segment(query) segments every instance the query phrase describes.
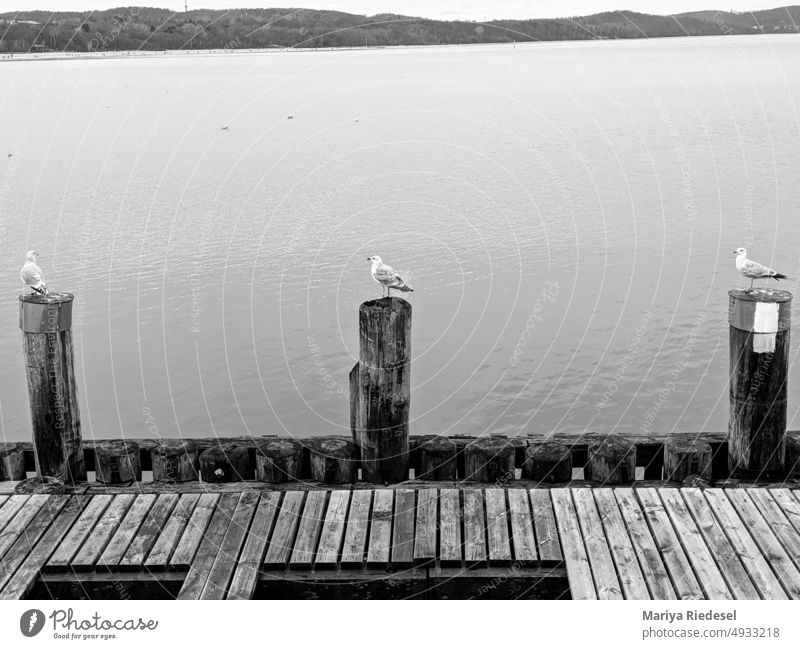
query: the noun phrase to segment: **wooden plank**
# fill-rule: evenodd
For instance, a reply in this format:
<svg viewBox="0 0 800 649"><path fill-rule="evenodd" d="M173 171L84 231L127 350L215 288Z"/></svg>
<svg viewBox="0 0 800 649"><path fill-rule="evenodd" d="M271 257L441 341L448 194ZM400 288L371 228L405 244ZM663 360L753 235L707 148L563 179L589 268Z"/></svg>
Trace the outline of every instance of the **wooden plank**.
<svg viewBox="0 0 800 649"><path fill-rule="evenodd" d="M327 495L327 491L321 491L309 492L306 500L289 564L290 569L305 570L312 567L323 521Z"/></svg>
<svg viewBox="0 0 800 649"><path fill-rule="evenodd" d="M745 568L702 494L701 490L697 488L686 488L681 490L681 494L689 510L735 599L760 599L759 593L753 584Z"/></svg>
<svg viewBox="0 0 800 649"><path fill-rule="evenodd" d="M0 495L0 509L1 509L9 497L9 495Z"/></svg>
<svg viewBox="0 0 800 649"><path fill-rule="evenodd" d="M143 567L149 571L166 571L173 553L188 524L195 507L200 499L200 494L182 494L162 529L157 539L148 554Z"/></svg>
<svg viewBox="0 0 800 649"><path fill-rule="evenodd" d="M565 488L554 488L550 492L563 552L572 599L579 600L592 600L597 598L588 557L585 550L576 513L574 507L570 490Z"/></svg>
<svg viewBox="0 0 800 649"><path fill-rule="evenodd" d="M142 525L147 515L157 498L156 494L144 494L136 497L136 498L98 560L95 569L105 569L111 571L117 570L122 559Z"/></svg>
<svg viewBox="0 0 800 649"><path fill-rule="evenodd" d="M650 600L650 594L632 542L629 535L612 490L608 488L597 488L592 491L598 514L602 524L611 554L617 567L617 573L624 597L629 600Z"/></svg>
<svg viewBox="0 0 800 649"><path fill-rule="evenodd" d="M524 489L508 489L509 508L511 523L512 541L515 561L524 564L538 561L531 509L528 494Z"/></svg>
<svg viewBox="0 0 800 649"><path fill-rule="evenodd" d="M488 546L490 566L504 566L511 564L511 553L507 512L504 489L485 489Z"/></svg>
<svg viewBox="0 0 800 649"><path fill-rule="evenodd" d="M241 495L219 550L216 555L207 580L199 599L210 600L220 600L225 598L247 535L259 500L259 492L247 491Z"/></svg>
<svg viewBox="0 0 800 649"><path fill-rule="evenodd" d="M733 599L733 595L726 582L722 573L696 525L681 495L680 490L672 489L659 489L658 493L676 532L679 540L693 568L698 581L706 598L714 600L727 599Z"/></svg>
<svg viewBox="0 0 800 649"><path fill-rule="evenodd" d="M388 568L390 559L392 521L394 501L394 491L386 489L381 489L375 491L368 546L367 563L368 568Z"/></svg>
<svg viewBox="0 0 800 649"><path fill-rule="evenodd" d="M277 517L281 494L277 492L263 492L261 496L258 506L227 595L227 599L252 600L258 579L260 569L264 556L274 521Z"/></svg>
<svg viewBox="0 0 800 649"><path fill-rule="evenodd" d="M751 498L774 534L785 550L787 555L794 563L795 567L800 568L800 536L779 505L768 490L751 488L746 490L747 495Z"/></svg>
<svg viewBox="0 0 800 649"><path fill-rule="evenodd" d="M9 496L5 496L6 501L0 508L0 534L9 522L14 518L17 513L23 507L30 497L29 495L13 495Z"/></svg>
<svg viewBox="0 0 800 649"><path fill-rule="evenodd" d="M210 521L203 535L201 543L188 571L187 576L177 598L183 600L198 600L202 594L214 563L242 494L225 494L221 496Z"/></svg>
<svg viewBox="0 0 800 649"><path fill-rule="evenodd" d="M301 491L290 491L285 493L279 514L265 558L265 568L285 568L291 553L298 524L305 493Z"/></svg>
<svg viewBox="0 0 800 649"><path fill-rule="evenodd" d="M134 494L122 494L116 496L106 509L74 557L70 565L71 569L75 571L86 571L93 570L96 563L136 498Z"/></svg>
<svg viewBox="0 0 800 649"><path fill-rule="evenodd" d="M5 527L0 534L0 558L2 558L9 548L13 546L20 534L24 532L27 526L40 510L47 502L49 496L45 495L32 495L23 502L21 507L16 509L16 513L10 518Z"/></svg>
<svg viewBox="0 0 800 649"><path fill-rule="evenodd" d="M677 594L680 599L704 599L704 593L693 572L689 561L685 554L667 514L655 490L651 488L636 489L636 494L641 504L655 540L671 578Z"/></svg>
<svg viewBox="0 0 800 649"><path fill-rule="evenodd" d="M395 494L395 502L393 520L393 528L391 562L394 567L403 568L413 565L413 556L415 529L416 494L414 490L408 489L398 489Z"/></svg>
<svg viewBox="0 0 800 649"><path fill-rule="evenodd" d="M191 565L202 542L207 528L220 501L221 494L202 494L199 499L194 509L187 525L169 561L169 567L173 570L188 570Z"/></svg>
<svg viewBox="0 0 800 649"><path fill-rule="evenodd" d="M598 599L607 600L616 600L623 599L623 593L617 576L617 572L605 534L604 528L597 509L591 489L579 488L571 491L580 528L582 532L584 544L594 580L594 584Z"/></svg>
<svg viewBox="0 0 800 649"><path fill-rule="evenodd" d="M372 493L372 490L355 490L352 495L350 508L341 559L341 568L354 568L363 566Z"/></svg>
<svg viewBox="0 0 800 649"><path fill-rule="evenodd" d="M486 535L486 527L484 507L484 492L479 489L467 489L463 491L464 497L464 558L467 568L481 568L486 566L488 558Z"/></svg>
<svg viewBox="0 0 800 649"><path fill-rule="evenodd" d="M70 528L80 515L84 507L89 501L91 497L83 496L75 496L70 498L64 507L39 541L33 548L20 566L7 583L4 588L0 589L0 599L10 600L15 599L22 599L30 592L39 576L44 564Z"/></svg>
<svg viewBox="0 0 800 649"><path fill-rule="evenodd" d="M786 517L793 526L796 531L800 532L800 501L793 496L791 490L784 488L770 489L770 494L779 506Z"/></svg>
<svg viewBox="0 0 800 649"><path fill-rule="evenodd" d="M564 561L549 489L530 489L529 494L531 502L532 513L540 565L544 567L553 567L560 566Z"/></svg>
<svg viewBox="0 0 800 649"><path fill-rule="evenodd" d="M416 517L416 529L414 547L414 565L419 566L431 564L436 559L438 512L438 489L423 489L418 492L418 499Z"/></svg>
<svg viewBox="0 0 800 649"><path fill-rule="evenodd" d="M441 489L440 494L440 529L439 558L441 567L460 567L462 563L461 528L461 512L459 491L455 489Z"/></svg>
<svg viewBox="0 0 800 649"><path fill-rule="evenodd" d="M68 570L73 559L94 529L97 523L115 497L109 495L97 495L92 497L81 513L78 519L68 532L47 561L44 567L45 572L63 572Z"/></svg>
<svg viewBox="0 0 800 649"><path fill-rule="evenodd" d="M728 498L735 508L746 529L749 530L756 544L768 561L771 568L786 591L792 599L800 599L800 573L794 563L772 531L762 515L743 489L732 489L725 492Z"/></svg>
<svg viewBox="0 0 800 649"><path fill-rule="evenodd" d="M644 513L631 488L615 488L613 494L619 507L623 519L626 523L627 529L650 592L654 600L661 600L676 599L676 594L665 565L648 526Z"/></svg>
<svg viewBox="0 0 800 649"><path fill-rule="evenodd" d="M156 499L140 528L135 534L127 550L120 561L118 566L120 570L133 571L141 570L148 555L165 527L170 516L179 498L178 494L161 494Z"/></svg>
<svg viewBox="0 0 800 649"><path fill-rule="evenodd" d="M339 555L342 545L350 499L350 491L342 490L335 490L331 492L315 561L316 570L327 569L335 569L339 559Z"/></svg>
<svg viewBox="0 0 800 649"><path fill-rule="evenodd" d="M753 540L750 534L745 528L735 509L725 495L724 490L715 488L703 490L701 495L705 497L736 553L760 595L764 599L787 599L787 595Z"/></svg>
<svg viewBox="0 0 800 649"><path fill-rule="evenodd" d="M60 512L67 503L70 497L65 495L50 496L18 536L13 544L4 554L0 563L0 593L8 581L27 558L33 548L57 517Z"/></svg>

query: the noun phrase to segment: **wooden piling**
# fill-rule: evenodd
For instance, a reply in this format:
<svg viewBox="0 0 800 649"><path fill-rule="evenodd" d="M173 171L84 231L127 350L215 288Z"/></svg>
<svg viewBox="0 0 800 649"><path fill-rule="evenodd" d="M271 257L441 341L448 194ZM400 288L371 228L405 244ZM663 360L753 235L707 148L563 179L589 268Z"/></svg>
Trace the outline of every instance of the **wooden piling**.
<svg viewBox="0 0 800 649"><path fill-rule="evenodd" d="M135 481L140 481L142 477L140 450L137 442L126 440L112 440L96 444L95 449L95 469L97 481L106 484L120 484Z"/></svg>
<svg viewBox="0 0 800 649"><path fill-rule="evenodd" d="M235 443L224 443L201 452L199 460L201 478L203 482L212 483L220 483L237 482L252 479L254 474L250 467L248 447Z"/></svg>
<svg viewBox="0 0 800 649"><path fill-rule="evenodd" d="M20 327L23 333L23 349L26 371L37 473L40 477L49 476L71 483L87 479L83 453L80 419L77 398L77 387L74 371L74 357L71 324L73 295L68 293L51 293L44 296L23 294L19 296L20 306Z"/></svg>
<svg viewBox="0 0 800 649"><path fill-rule="evenodd" d="M198 448L195 442L188 440L162 440L151 452L154 481L159 481L169 483L177 483L189 481L194 481L198 479Z"/></svg>
<svg viewBox="0 0 800 649"><path fill-rule="evenodd" d="M628 440L614 436L609 436L590 442L587 450L588 462L585 468L585 479L600 482L604 485L624 484L635 480L636 456L636 446Z"/></svg>
<svg viewBox="0 0 800 649"><path fill-rule="evenodd" d="M308 446L310 453L311 474L313 479L327 484L342 484L355 482L356 477L355 446L350 440L332 437L330 438L315 438L308 440Z"/></svg>
<svg viewBox="0 0 800 649"><path fill-rule="evenodd" d="M712 474L712 450L709 444L700 440L683 437L684 438L669 438L665 444L664 451L664 464L663 479L673 481L683 481L692 474L707 482L711 480Z"/></svg>
<svg viewBox="0 0 800 649"><path fill-rule="evenodd" d="M415 478L425 480L455 480L457 473L457 451L455 443L449 437L438 435L420 437L415 449L416 463Z"/></svg>
<svg viewBox="0 0 800 649"><path fill-rule="evenodd" d="M412 308L408 302L400 298L392 297L364 302L359 309L360 350L358 368L351 373L351 390L357 390L351 397L351 427L361 461L363 478L369 482L384 483L405 481L408 475L411 339Z"/></svg>
<svg viewBox="0 0 800 649"><path fill-rule="evenodd" d="M0 443L0 481L13 481L24 480L26 476L24 457L24 450L21 445L13 443Z"/></svg>
<svg viewBox="0 0 800 649"><path fill-rule="evenodd" d="M269 441L258 446L256 450L256 478L261 481L273 483L282 483L301 478L303 459L303 449L301 445L293 440L282 439Z"/></svg>
<svg viewBox="0 0 800 649"><path fill-rule="evenodd" d="M572 475L572 455L570 449L562 443L553 441L548 441L544 443L527 447L525 454L526 458L523 468L523 477L541 482L552 483L556 482L567 483L571 481Z"/></svg>
<svg viewBox="0 0 800 649"><path fill-rule="evenodd" d="M785 466L785 439L787 415L787 386L792 294L785 290L757 289L750 292L739 290L729 291L730 391L730 406L728 448L728 463L731 474L781 474Z"/></svg>
<svg viewBox="0 0 800 649"><path fill-rule="evenodd" d="M508 439L493 437L481 437L467 444L464 449L465 480L502 485L515 479L515 449Z"/></svg>

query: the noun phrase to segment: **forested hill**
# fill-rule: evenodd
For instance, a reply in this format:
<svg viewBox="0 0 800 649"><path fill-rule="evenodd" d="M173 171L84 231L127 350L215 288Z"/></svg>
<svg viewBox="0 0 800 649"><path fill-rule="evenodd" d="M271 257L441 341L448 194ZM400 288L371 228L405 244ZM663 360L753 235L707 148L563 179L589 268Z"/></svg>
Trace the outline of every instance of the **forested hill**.
<svg viewBox="0 0 800 649"><path fill-rule="evenodd" d="M484 23L465 21L441 21L395 15L362 16L333 11L298 9L257 9L172 11L152 8L132 7L92 12L67 12L23 11L0 14L0 52L146 50L191 49L239 49L281 47L299 47L310 48L488 43L539 40L572 40L771 33L795 33L800 31L800 5L747 13L735 13L709 10L669 16L660 16L621 11L558 19L496 20Z"/></svg>

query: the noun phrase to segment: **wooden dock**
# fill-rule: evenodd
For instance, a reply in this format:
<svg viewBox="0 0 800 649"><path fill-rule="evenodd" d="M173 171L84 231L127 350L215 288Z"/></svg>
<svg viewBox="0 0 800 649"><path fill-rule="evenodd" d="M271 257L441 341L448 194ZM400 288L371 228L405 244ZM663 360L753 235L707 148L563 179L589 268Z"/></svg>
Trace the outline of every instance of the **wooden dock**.
<svg viewBox="0 0 800 649"><path fill-rule="evenodd" d="M372 597L376 598L759 599L800 599L800 491L786 488L563 487L549 488L481 487L276 490L253 490L240 483L239 489L216 492L103 493L68 495L0 495L0 598L156 598L211 599Z"/></svg>

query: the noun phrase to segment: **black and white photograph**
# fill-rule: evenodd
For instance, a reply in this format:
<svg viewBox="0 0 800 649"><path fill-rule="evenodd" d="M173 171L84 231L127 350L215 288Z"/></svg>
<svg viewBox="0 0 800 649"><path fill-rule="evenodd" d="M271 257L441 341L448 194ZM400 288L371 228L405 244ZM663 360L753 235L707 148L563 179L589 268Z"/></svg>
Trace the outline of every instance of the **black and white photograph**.
<svg viewBox="0 0 800 649"><path fill-rule="evenodd" d="M800 272L800 8L771 0L494 0L312 0L298 7L274 7L264 0L159 0L151 5L116 6L115 0L0 0L0 600L0 641L11 647L40 643L162 644L321 643L335 647L367 642L393 647L511 643L800 647L800 620L788 601L800 599L800 345L791 336Z"/></svg>

